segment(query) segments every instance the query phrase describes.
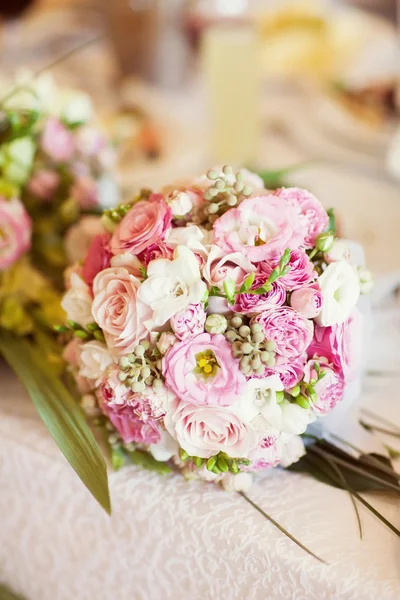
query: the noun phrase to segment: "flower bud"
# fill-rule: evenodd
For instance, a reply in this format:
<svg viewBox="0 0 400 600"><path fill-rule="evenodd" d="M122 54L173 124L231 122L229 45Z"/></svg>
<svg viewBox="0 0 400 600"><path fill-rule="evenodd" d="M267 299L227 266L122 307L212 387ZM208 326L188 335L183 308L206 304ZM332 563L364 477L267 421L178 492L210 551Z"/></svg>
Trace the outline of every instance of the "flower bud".
<svg viewBox="0 0 400 600"><path fill-rule="evenodd" d="M361 294L369 294L372 289L374 285L373 277L371 272L365 268L363 267L359 267L358 269L358 273L360 281L360 290Z"/></svg>
<svg viewBox="0 0 400 600"><path fill-rule="evenodd" d="M315 318L321 310L322 306L322 295L318 285L311 285L311 286L298 289L293 292L290 299L291 307L308 319Z"/></svg>
<svg viewBox="0 0 400 600"><path fill-rule="evenodd" d="M170 207L172 211L173 217L182 217L189 213L192 209L193 205L192 201L190 197L185 191L175 190L168 195L166 202Z"/></svg>
<svg viewBox="0 0 400 600"><path fill-rule="evenodd" d="M212 314L207 317L205 324L205 329L208 333L213 334L223 334L226 330L228 324L226 318L222 315L216 314Z"/></svg>
<svg viewBox="0 0 400 600"><path fill-rule="evenodd" d="M332 248L334 244L335 239L333 234L329 232L324 232L317 236L315 243L316 248L320 251L326 253L324 252L329 252Z"/></svg>
<svg viewBox="0 0 400 600"><path fill-rule="evenodd" d="M157 347L161 353L161 354L165 355L168 351L175 343L177 340L176 336L171 332L163 332L160 337L157 343Z"/></svg>
<svg viewBox="0 0 400 600"><path fill-rule="evenodd" d="M333 244L329 251L325 251L325 255L324 257L327 263L335 262L342 260L350 261L350 249L348 245L344 240L340 239L336 239Z"/></svg>

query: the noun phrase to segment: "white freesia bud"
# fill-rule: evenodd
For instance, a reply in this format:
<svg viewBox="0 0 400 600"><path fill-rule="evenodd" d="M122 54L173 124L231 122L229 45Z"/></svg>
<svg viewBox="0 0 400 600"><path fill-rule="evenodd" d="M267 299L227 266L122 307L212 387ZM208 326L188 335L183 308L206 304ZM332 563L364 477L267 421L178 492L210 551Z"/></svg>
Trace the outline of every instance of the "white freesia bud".
<svg viewBox="0 0 400 600"><path fill-rule="evenodd" d="M327 263L335 262L343 260L348 261L350 260L350 250L349 246L346 241L341 239L336 239L331 249L327 252L326 252L324 257Z"/></svg>
<svg viewBox="0 0 400 600"><path fill-rule="evenodd" d="M349 263L345 261L340 261L329 264L318 280L322 296L322 310L316 318L316 322L321 326L326 327L342 323L347 319L358 300L360 292L360 286L358 273L354 267Z"/></svg>
<svg viewBox="0 0 400 600"><path fill-rule="evenodd" d="M361 294L366 294L370 293L374 285L373 277L371 272L367 269L363 267L358 267L358 272L360 284L360 290Z"/></svg>
<svg viewBox="0 0 400 600"><path fill-rule="evenodd" d="M219 314L212 314L207 317L206 321L205 326L206 331L211 334L222 334L226 331L227 325L227 320L223 315Z"/></svg>
<svg viewBox="0 0 400 600"><path fill-rule="evenodd" d="M83 411L84 411L86 415L91 416L96 416L99 412L100 414L100 410L97 406L96 399L94 395L92 394L86 394L82 396L80 404Z"/></svg>
<svg viewBox="0 0 400 600"><path fill-rule="evenodd" d="M282 456L279 464L285 468L298 461L301 457L305 455L305 447L302 438L299 436L293 436L283 445L282 452Z"/></svg>
<svg viewBox="0 0 400 600"><path fill-rule="evenodd" d="M161 353L161 354L165 355L172 346L176 343L177 339L173 333L169 332L163 332L160 337L157 343L157 347Z"/></svg>
<svg viewBox="0 0 400 600"><path fill-rule="evenodd" d="M332 233L330 232L324 232L317 236L315 243L316 248L320 251L323 252L329 252L332 248L334 244L334 239L335 239Z"/></svg>
<svg viewBox="0 0 400 600"><path fill-rule="evenodd" d="M190 197L185 191L175 190L169 194L166 200L167 204L171 207L173 216L176 217L182 217L191 211L193 207L192 201Z"/></svg>

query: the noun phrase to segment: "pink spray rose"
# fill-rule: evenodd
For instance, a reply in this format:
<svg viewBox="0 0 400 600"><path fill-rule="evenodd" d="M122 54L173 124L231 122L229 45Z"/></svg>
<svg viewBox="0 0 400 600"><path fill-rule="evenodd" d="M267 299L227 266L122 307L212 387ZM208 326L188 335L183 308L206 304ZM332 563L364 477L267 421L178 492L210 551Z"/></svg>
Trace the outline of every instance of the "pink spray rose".
<svg viewBox="0 0 400 600"><path fill-rule="evenodd" d="M355 307L347 320L343 323L329 327L325 327L315 326L314 338L308 350L308 354L310 357L315 354L326 357L329 361L333 363L338 371L343 374L344 379L346 382L354 379L359 371L361 366L362 354L362 338L363 316L359 310Z"/></svg>
<svg viewBox="0 0 400 600"><path fill-rule="evenodd" d="M303 244L306 231L304 222L299 217L295 207L277 196L272 194L265 196L246 199L236 208L230 209L213 224L215 243L228 253L235 252L241 252L251 261L255 263L282 256L286 248L295 249Z"/></svg>
<svg viewBox="0 0 400 600"><path fill-rule="evenodd" d="M50 200L54 195L60 183L60 177L57 171L49 169L41 169L33 175L28 184L28 191L35 196L44 200Z"/></svg>
<svg viewBox="0 0 400 600"><path fill-rule="evenodd" d="M71 189L71 194L78 204L83 210L89 210L97 207L99 203L98 192L96 181L92 177L88 176L82 176L77 178Z"/></svg>
<svg viewBox="0 0 400 600"><path fill-rule="evenodd" d="M172 216L172 211L166 204L160 194L152 194L148 200L142 200L133 205L131 209L122 220L112 237L110 245L111 250L114 255L122 253L129 252L134 255L138 255L148 247L162 239L166 231L170 227Z"/></svg>
<svg viewBox="0 0 400 600"><path fill-rule="evenodd" d="M173 260L173 249L168 246L165 242L161 241L152 244L145 249L139 256L139 258L143 263L146 267L152 261L161 258L165 258L169 260Z"/></svg>
<svg viewBox="0 0 400 600"><path fill-rule="evenodd" d="M191 338L196 335L204 332L204 326L206 318L206 314L202 304L192 304L177 313L171 318L170 323L176 337L180 340L184 340L188 338Z"/></svg>
<svg viewBox="0 0 400 600"><path fill-rule="evenodd" d="M256 270L254 266L248 259L239 252L227 254L217 246L211 246L207 259L203 269L203 277L210 286L216 286L222 290L224 280L229 279L233 281L236 286L240 286L248 274Z"/></svg>
<svg viewBox="0 0 400 600"><path fill-rule="evenodd" d="M275 306L281 306L286 300L286 291L279 281L271 283L272 287L271 290L263 294L249 294L247 293L236 295L236 303L232 309L236 312L247 314L255 314L260 313ZM251 288L253 290L257 289L265 283L268 277L265 275L257 275Z"/></svg>
<svg viewBox="0 0 400 600"><path fill-rule="evenodd" d="M289 307L284 306L268 310L252 319L252 322L258 322L263 328L266 338L275 342L275 352L280 358L282 364L286 364L299 357L305 353L311 342L313 337L313 322L307 319Z"/></svg>
<svg viewBox="0 0 400 600"><path fill-rule="evenodd" d="M285 390L289 390L296 386L303 377L304 367L307 361L307 355L305 354L290 361L290 363L285 362L285 360L278 356L274 367L266 369L263 377L267 377L275 374L278 375L283 385Z"/></svg>
<svg viewBox="0 0 400 600"><path fill-rule="evenodd" d="M272 437L270 438L263 438L258 446L250 452L248 458L253 462L248 466L240 469L244 471L252 471L257 472L269 468L274 468L279 464L282 453L282 443L279 439Z"/></svg>
<svg viewBox="0 0 400 600"><path fill-rule="evenodd" d="M31 239L31 221L22 203L16 198L8 200L0 196L0 272L11 266L18 258L30 249Z"/></svg>
<svg viewBox="0 0 400 600"><path fill-rule="evenodd" d="M116 405L110 405L104 404L103 407L104 412L120 435L124 443L131 443L133 442L147 444L154 444L159 442L161 437L157 423L151 419L144 421L137 416L133 407L129 405L120 406Z"/></svg>
<svg viewBox="0 0 400 600"><path fill-rule="evenodd" d="M125 268L120 267L106 269L98 274L94 280L93 285L94 300L92 307L92 312L94 319L103 330L108 347L117 354L122 355L132 352L139 341L147 336L148 332L144 325L145 321L151 317L152 313L150 308L138 299L137 292L141 282Z"/></svg>
<svg viewBox="0 0 400 600"><path fill-rule="evenodd" d="M321 310L322 304L322 296L318 283L298 289L293 292L290 299L290 303L293 309L309 319L315 318Z"/></svg>
<svg viewBox="0 0 400 600"><path fill-rule="evenodd" d="M231 345L227 342L222 334L213 335L206 333L202 333L194 337L184 340L175 344L163 359L163 374L167 384L176 394L181 399L194 404L201 405L205 404L210 405L228 406L234 403L244 391L246 384L246 379L239 369L239 361L232 356Z"/></svg>
<svg viewBox="0 0 400 600"><path fill-rule="evenodd" d="M71 160L75 151L75 143L73 133L66 128L56 117L49 117L45 123L41 139L41 148L54 162L59 163L67 162Z"/></svg>
<svg viewBox="0 0 400 600"><path fill-rule="evenodd" d="M174 401L170 406L164 420L166 428L171 435L189 455L207 458L221 451L232 457L246 457L251 449L256 446L258 439L257 433L230 408L217 406L200 406L182 401Z"/></svg>
<svg viewBox="0 0 400 600"><path fill-rule="evenodd" d="M108 248L110 237L109 233L103 233L105 234L96 235L91 242L85 259L83 265L83 277L86 283L91 287L96 276L96 275L110 266L111 254Z"/></svg>
<svg viewBox="0 0 400 600"><path fill-rule="evenodd" d="M313 387L317 396L316 401L312 404L312 408L318 416L326 414L332 410L336 405L343 398L345 386L343 377L335 368L333 364L328 362L327 358L320 358L316 356L306 364L304 371L304 380L307 384L313 379L317 379L318 376L315 370L315 362L319 363L321 372L325 373L324 377Z"/></svg>
<svg viewBox="0 0 400 600"><path fill-rule="evenodd" d="M314 270L314 266L303 249L291 250L290 258L288 264L290 270L283 277L279 278L279 283L288 290L293 290L298 289L316 279L317 274ZM280 258L278 256L275 260L262 262L259 266L260 270L265 274L270 275L274 268L278 266Z"/></svg>
<svg viewBox="0 0 400 600"><path fill-rule="evenodd" d="M305 247L312 248L315 244L316 237L324 231L328 226L329 222L329 218L323 206L315 196L306 190L299 188L281 188L274 193L279 197L288 201L292 206L296 207L299 213L305 217L306 226Z"/></svg>

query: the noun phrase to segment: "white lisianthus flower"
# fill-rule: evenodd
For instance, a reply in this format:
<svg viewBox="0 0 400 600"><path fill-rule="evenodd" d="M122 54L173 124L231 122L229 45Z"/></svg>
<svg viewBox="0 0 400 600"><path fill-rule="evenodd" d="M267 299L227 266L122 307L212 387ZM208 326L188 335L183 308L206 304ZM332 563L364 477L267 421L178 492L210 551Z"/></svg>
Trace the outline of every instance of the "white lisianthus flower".
<svg viewBox="0 0 400 600"><path fill-rule="evenodd" d="M318 280L322 295L322 308L316 320L319 325L325 327L342 323L346 320L357 303L360 293L359 275L352 265L345 261L339 261L329 264Z"/></svg>
<svg viewBox="0 0 400 600"><path fill-rule="evenodd" d="M332 247L329 251L325 253L324 257L327 263L335 262L344 260L349 261L351 257L350 247L346 241L342 239L336 239Z"/></svg>
<svg viewBox="0 0 400 600"><path fill-rule="evenodd" d="M184 246L206 259L208 253L205 246L205 238L204 234L198 226L189 226L187 227L179 227L170 229L167 233L165 239L165 244L173 249L179 246Z"/></svg>
<svg viewBox="0 0 400 600"><path fill-rule="evenodd" d="M75 322L84 327L93 322L92 307L92 300L88 286L78 274L73 272L70 277L70 287L62 300L61 305L67 316L67 319Z"/></svg>
<svg viewBox="0 0 400 600"><path fill-rule="evenodd" d="M301 407L296 403L292 403L285 399L278 403L276 397L271 396L264 405L262 412L262 416L269 424L272 427L283 433L298 435L304 433L308 425L316 419L311 409L305 409Z"/></svg>
<svg viewBox="0 0 400 600"><path fill-rule="evenodd" d="M83 344L80 353L80 359L81 365L79 375L95 382L96 386L100 384L106 370L113 362L113 360L106 345L98 341L90 341Z"/></svg>
<svg viewBox="0 0 400 600"><path fill-rule="evenodd" d="M185 191L175 190L168 195L166 199L166 203L171 207L173 217L183 217L191 211L193 207L193 203L190 197Z"/></svg>
<svg viewBox="0 0 400 600"><path fill-rule="evenodd" d="M201 279L199 264L193 252L185 246L176 246L173 260L163 259L156 259L150 262L147 269L147 279L143 282L138 291L138 296L141 301L151 307L153 314L152 318L146 321L145 325L149 330L164 325L171 317L191 304L199 304L207 291L206 285Z"/></svg>
<svg viewBox="0 0 400 600"><path fill-rule="evenodd" d="M297 462L306 453L304 444L302 438L299 436L291 436L282 446L282 456L280 461L280 465L286 468L292 464Z"/></svg>

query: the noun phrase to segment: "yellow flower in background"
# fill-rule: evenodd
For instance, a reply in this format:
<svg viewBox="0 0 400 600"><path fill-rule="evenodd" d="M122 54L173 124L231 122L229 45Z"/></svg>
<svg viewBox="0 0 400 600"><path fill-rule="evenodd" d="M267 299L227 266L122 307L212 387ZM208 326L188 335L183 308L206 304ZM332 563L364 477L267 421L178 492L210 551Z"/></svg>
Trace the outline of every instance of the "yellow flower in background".
<svg viewBox="0 0 400 600"><path fill-rule="evenodd" d="M0 327L22 336L31 333L33 329L33 321L24 308L20 298L17 296L7 296L0 303Z"/></svg>

